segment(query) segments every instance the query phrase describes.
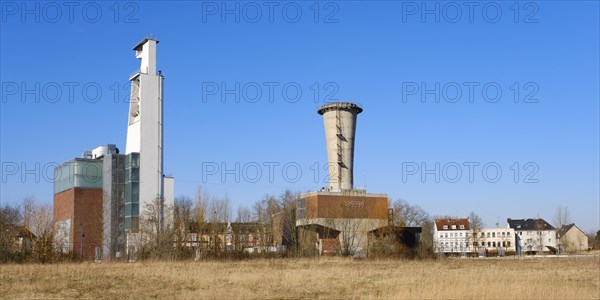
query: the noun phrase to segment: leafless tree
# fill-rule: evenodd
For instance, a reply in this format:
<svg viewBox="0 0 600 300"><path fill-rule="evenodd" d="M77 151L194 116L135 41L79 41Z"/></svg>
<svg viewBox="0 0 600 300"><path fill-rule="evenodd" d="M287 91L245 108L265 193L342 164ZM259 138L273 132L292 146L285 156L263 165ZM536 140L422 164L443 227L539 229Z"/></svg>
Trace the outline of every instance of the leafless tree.
<svg viewBox="0 0 600 300"><path fill-rule="evenodd" d="M144 213L140 216L139 223L139 233L131 235L137 250L137 257L143 259L151 258L152 259L161 259L170 258L173 250L173 208L166 205L163 206L161 199L157 197L152 201L146 204L144 208Z"/></svg>
<svg viewBox="0 0 600 300"><path fill-rule="evenodd" d="M281 224L278 224L282 227L277 229L281 234L282 243L284 246L294 248L293 255L299 255L300 253L298 232L296 226L296 194L290 191L291 190L287 190L281 195L280 202L281 200L282 219Z"/></svg>
<svg viewBox="0 0 600 300"><path fill-rule="evenodd" d="M22 220L21 210L17 207L6 204L0 208L0 262L15 261L20 259L22 257L19 257L20 252L15 242L17 240L18 234L17 226L19 226Z"/></svg>
<svg viewBox="0 0 600 300"><path fill-rule="evenodd" d="M534 221L534 233L535 235L533 239L533 243L534 251L538 251L538 254L542 254L544 250L545 246L544 237L544 233L545 225L543 220L538 216Z"/></svg>
<svg viewBox="0 0 600 300"><path fill-rule="evenodd" d="M23 200L23 226L34 234L31 257L30 258L34 261L43 263L52 261L56 257L55 244L54 245L55 228L53 222L53 211L51 206L46 204L38 204L33 197L28 197Z"/></svg>
<svg viewBox="0 0 600 300"><path fill-rule="evenodd" d="M420 237L420 243L417 254L421 258L428 258L433 256L434 252L434 247L437 245L434 245L433 240L434 224L432 220L428 219L422 223L421 227L422 229Z"/></svg>
<svg viewBox="0 0 600 300"><path fill-rule="evenodd" d="M480 216L475 213L476 212L471 212L469 215L470 226L471 230L470 242L472 247L475 252L479 250L481 239L481 232L483 227L485 226Z"/></svg>
<svg viewBox="0 0 600 300"><path fill-rule="evenodd" d="M347 207L343 204L338 208L340 212L334 215L343 216L343 218L327 218L327 227L339 231L338 239L340 244L340 254L343 256L352 256L359 255L360 246L366 238L366 232L361 232L363 229L363 219L358 217L356 214L356 209L351 207ZM365 251L368 249L361 249Z"/></svg>
<svg viewBox="0 0 600 300"><path fill-rule="evenodd" d="M556 225L556 228L559 229L565 225L567 225L571 223L571 219L570 214L568 207L558 206L555 213L554 217L554 221Z"/></svg>
<svg viewBox="0 0 600 300"><path fill-rule="evenodd" d="M209 219L211 223L222 222L229 222L231 214L231 208L229 198L226 196L222 197L213 197L209 203L208 207L209 211Z"/></svg>
<svg viewBox="0 0 600 300"><path fill-rule="evenodd" d="M173 211L174 222L173 226L175 247L175 259L187 258L191 255L192 251L188 244L188 241L190 237L191 228L190 228L193 221L194 210L193 206L193 202L191 198L186 196L180 196L175 199Z"/></svg>
<svg viewBox="0 0 600 300"><path fill-rule="evenodd" d="M240 204L238 207L237 211L237 215L236 222L240 222L247 223L252 221L252 211L247 206Z"/></svg>
<svg viewBox="0 0 600 300"><path fill-rule="evenodd" d="M397 226L408 227L422 226L429 218L429 214L418 205L412 205L405 201L406 200L398 199L392 204L394 217L393 224Z"/></svg>

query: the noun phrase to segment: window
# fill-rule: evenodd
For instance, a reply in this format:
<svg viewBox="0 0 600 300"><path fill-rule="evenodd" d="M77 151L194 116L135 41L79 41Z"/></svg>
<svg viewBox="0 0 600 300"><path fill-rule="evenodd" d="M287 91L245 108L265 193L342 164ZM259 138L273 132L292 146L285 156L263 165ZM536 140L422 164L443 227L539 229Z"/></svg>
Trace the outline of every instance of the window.
<svg viewBox="0 0 600 300"><path fill-rule="evenodd" d="M440 233L439 236L441 238L443 238L443 233Z"/></svg>
<svg viewBox="0 0 600 300"><path fill-rule="evenodd" d="M298 219L305 219L306 217L306 200L303 198L299 199L298 200L298 211L297 213Z"/></svg>
<svg viewBox="0 0 600 300"><path fill-rule="evenodd" d="M456 229L456 225L452 225L452 229Z"/></svg>
<svg viewBox="0 0 600 300"><path fill-rule="evenodd" d="M494 238L496 237L496 233L494 231L492 234L493 239Z"/></svg>
<svg viewBox="0 0 600 300"><path fill-rule="evenodd" d="M519 235L522 236L522 232L520 231L519 230Z"/></svg>
<svg viewBox="0 0 600 300"><path fill-rule="evenodd" d="M549 237L548 242L551 243L551 238L550 239Z"/></svg>
<svg viewBox="0 0 600 300"><path fill-rule="evenodd" d="M511 236L510 232L507 232L507 236L510 237Z"/></svg>
<svg viewBox="0 0 600 300"><path fill-rule="evenodd" d="M492 243L493 247L496 247L496 242L494 242Z"/></svg>
<svg viewBox="0 0 600 300"><path fill-rule="evenodd" d="M443 225L443 229L448 229L448 226L447 225Z"/></svg>
<svg viewBox="0 0 600 300"><path fill-rule="evenodd" d="M491 242L487 242L487 246L490 247L491 247Z"/></svg>
<svg viewBox="0 0 600 300"><path fill-rule="evenodd" d="M460 229L464 229L464 225L460 225Z"/></svg>
<svg viewBox="0 0 600 300"><path fill-rule="evenodd" d="M490 233L488 231L487 236L489 239L490 237Z"/></svg>

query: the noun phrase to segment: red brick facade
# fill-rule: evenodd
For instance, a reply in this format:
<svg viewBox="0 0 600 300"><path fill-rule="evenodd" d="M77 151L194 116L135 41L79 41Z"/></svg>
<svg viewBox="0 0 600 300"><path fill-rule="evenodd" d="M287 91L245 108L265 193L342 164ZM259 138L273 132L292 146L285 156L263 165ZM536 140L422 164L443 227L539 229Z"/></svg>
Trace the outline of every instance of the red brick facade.
<svg viewBox="0 0 600 300"><path fill-rule="evenodd" d="M314 194L306 196L306 218L351 218L374 219L388 219L388 199L384 196L379 197L354 195L324 195Z"/></svg>
<svg viewBox="0 0 600 300"><path fill-rule="evenodd" d="M83 254L83 259L95 259L95 247L101 247L102 243L102 199L103 193L101 189L77 188L73 188L54 195L54 223L71 219L70 233L69 234L70 238L68 247L69 251L77 255Z"/></svg>

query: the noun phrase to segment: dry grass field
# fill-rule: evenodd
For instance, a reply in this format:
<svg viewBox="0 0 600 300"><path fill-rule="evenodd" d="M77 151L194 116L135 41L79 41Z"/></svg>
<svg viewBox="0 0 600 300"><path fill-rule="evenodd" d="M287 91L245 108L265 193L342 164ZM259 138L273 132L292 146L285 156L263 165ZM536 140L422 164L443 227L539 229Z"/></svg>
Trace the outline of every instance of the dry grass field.
<svg viewBox="0 0 600 300"><path fill-rule="evenodd" d="M91 263L0 265L0 298L133 298L140 299L155 298L218 299L249 298L254 299L275 298L348 299L453 298L584 299L600 299L600 261L598 255L590 258L564 259L551 258L531 259L447 259L431 261L389 260L374 261L333 258L288 260L281 259L226 262L152 262L97 264Z"/></svg>

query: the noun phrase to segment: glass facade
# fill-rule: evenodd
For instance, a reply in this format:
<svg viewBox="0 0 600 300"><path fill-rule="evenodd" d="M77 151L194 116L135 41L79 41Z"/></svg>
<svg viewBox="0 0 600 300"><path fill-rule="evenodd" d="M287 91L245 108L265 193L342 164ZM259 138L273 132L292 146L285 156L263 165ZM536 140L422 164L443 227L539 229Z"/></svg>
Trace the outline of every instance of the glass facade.
<svg viewBox="0 0 600 300"><path fill-rule="evenodd" d="M298 219L305 219L306 217L306 200L303 198L301 198L297 200L298 202L298 210L297 215Z"/></svg>
<svg viewBox="0 0 600 300"><path fill-rule="evenodd" d="M103 160L75 158L55 168L54 175L54 195L75 187L90 188L95 188L102 189L103 185Z"/></svg>
<svg viewBox="0 0 600 300"><path fill-rule="evenodd" d="M133 233L138 232L139 228L139 157L139 153L131 153L126 155L125 160L125 174L124 203L125 201L124 210L124 217L125 215L124 225L125 229Z"/></svg>

